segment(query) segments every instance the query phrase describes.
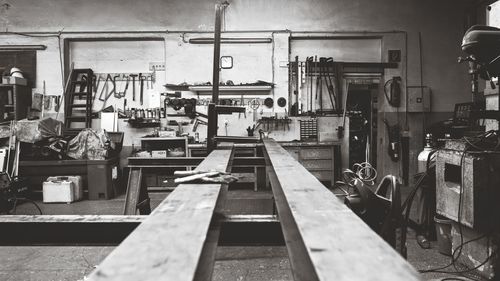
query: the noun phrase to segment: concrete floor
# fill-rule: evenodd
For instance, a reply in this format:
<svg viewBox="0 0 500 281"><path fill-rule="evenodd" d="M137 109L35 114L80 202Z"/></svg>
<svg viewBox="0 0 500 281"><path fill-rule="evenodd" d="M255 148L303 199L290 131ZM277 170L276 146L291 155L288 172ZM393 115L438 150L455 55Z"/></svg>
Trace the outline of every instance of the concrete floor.
<svg viewBox="0 0 500 281"><path fill-rule="evenodd" d="M47 246L37 247L0 247L0 280L10 281L25 280L47 281L62 280L83 280L115 247L75 247L71 246L59 247ZM286 247L267 246L237 247L224 246L218 248L214 270L213 280L218 281L226 280L249 281L276 280L284 281L293 280L291 269L287 254ZM259 192L254 192L250 190L236 190L229 193L225 212L229 214L272 214L272 195L269 191ZM105 201L83 201L70 204L40 204L44 214L120 214L123 206L124 196ZM414 232L410 232L408 236L408 261L417 269L425 269L438 267L448 264L449 258L437 252L436 242L432 242L432 248L427 250L422 249L416 244ZM23 204L17 210L17 214L36 214L35 209L28 204ZM154 193L150 195L153 208L157 206L167 194L163 193ZM443 274L429 273L423 275L423 280L440 280L451 275Z"/></svg>

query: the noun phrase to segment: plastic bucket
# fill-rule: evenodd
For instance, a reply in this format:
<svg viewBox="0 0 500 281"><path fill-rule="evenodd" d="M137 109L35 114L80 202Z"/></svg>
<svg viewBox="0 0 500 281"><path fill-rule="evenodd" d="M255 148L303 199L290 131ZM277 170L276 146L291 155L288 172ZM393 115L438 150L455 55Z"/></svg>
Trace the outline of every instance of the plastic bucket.
<svg viewBox="0 0 500 281"><path fill-rule="evenodd" d="M437 238L438 250L440 253L449 256L453 255L452 254L452 246L451 229L451 225L452 221L444 217L436 215L434 219L436 227Z"/></svg>

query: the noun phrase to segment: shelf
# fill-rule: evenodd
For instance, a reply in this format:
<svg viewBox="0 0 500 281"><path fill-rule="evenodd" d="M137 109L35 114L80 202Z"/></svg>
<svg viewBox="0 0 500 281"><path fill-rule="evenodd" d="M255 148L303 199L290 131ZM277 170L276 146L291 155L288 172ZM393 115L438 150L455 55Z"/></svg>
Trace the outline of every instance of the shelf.
<svg viewBox="0 0 500 281"><path fill-rule="evenodd" d="M269 91L273 88L272 87L271 85L238 85L234 86L219 86L219 91L223 92L227 92L248 91ZM210 85L206 85L208 86L190 86L188 87L190 91L201 92L212 92L213 87Z"/></svg>
<svg viewBox="0 0 500 281"><path fill-rule="evenodd" d="M132 120L134 119L129 119L128 122L132 127L139 128L143 128L160 127L161 123L160 124L160 120L156 119L138 119Z"/></svg>
<svg viewBox="0 0 500 281"><path fill-rule="evenodd" d="M190 89L188 88L192 86L190 85L184 85L168 84L168 83L163 86L169 89L181 91L186 91Z"/></svg>
<svg viewBox="0 0 500 281"><path fill-rule="evenodd" d="M142 137L141 140L152 141L156 141L173 140L186 140L186 138L184 137Z"/></svg>

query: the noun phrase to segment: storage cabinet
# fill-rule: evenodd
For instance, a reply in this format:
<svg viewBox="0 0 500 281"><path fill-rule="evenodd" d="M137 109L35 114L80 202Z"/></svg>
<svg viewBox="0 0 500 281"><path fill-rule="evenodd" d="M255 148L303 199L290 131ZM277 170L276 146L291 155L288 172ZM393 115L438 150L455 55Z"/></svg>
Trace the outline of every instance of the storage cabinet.
<svg viewBox="0 0 500 281"><path fill-rule="evenodd" d="M335 182L335 145L331 144L305 143L283 143L282 145L293 158L299 162L320 181L328 186L332 186Z"/></svg>
<svg viewBox="0 0 500 281"><path fill-rule="evenodd" d="M340 144L332 142L319 143L315 142L281 142L282 147L296 160L302 164L305 168L327 186L333 186L336 175L340 174L340 153L339 153ZM199 144L189 146L189 155L192 157L206 156L206 147ZM254 148L238 148L236 151L236 156L256 156L255 146Z"/></svg>
<svg viewBox="0 0 500 281"><path fill-rule="evenodd" d="M186 137L173 137L169 138L161 137L148 137L146 138L141 138L141 149L150 152L153 158L183 157L187 157L189 153L188 148L188 142ZM175 177L173 176L174 170L185 169L185 168L180 167L175 169L171 168L160 169L155 171L149 171L144 174L146 187L151 191L160 191L173 189L176 185L174 182Z"/></svg>
<svg viewBox="0 0 500 281"><path fill-rule="evenodd" d="M161 138L163 137L146 137L141 139L141 149L148 152L152 154L152 157L186 157L188 153L187 144L188 143L187 138L183 137ZM165 153L159 153L163 151Z"/></svg>
<svg viewBox="0 0 500 281"><path fill-rule="evenodd" d="M19 120L23 119L27 117L28 111L31 106L31 91L28 86L13 84L0 84L0 122L7 120Z"/></svg>

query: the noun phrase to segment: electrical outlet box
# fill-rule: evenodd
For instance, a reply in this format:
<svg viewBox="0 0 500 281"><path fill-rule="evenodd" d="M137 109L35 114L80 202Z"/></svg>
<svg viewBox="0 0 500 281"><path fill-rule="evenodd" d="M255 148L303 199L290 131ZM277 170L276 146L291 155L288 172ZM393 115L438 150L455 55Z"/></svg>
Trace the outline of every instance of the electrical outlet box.
<svg viewBox="0 0 500 281"><path fill-rule="evenodd" d="M422 88L418 87L411 88L409 87L407 91L407 96L408 100L407 105L408 106L407 111L416 113L417 112L431 112L431 93L430 88L426 87Z"/></svg>
<svg viewBox="0 0 500 281"><path fill-rule="evenodd" d="M149 65L149 71L165 71L165 63L163 62L150 62Z"/></svg>

